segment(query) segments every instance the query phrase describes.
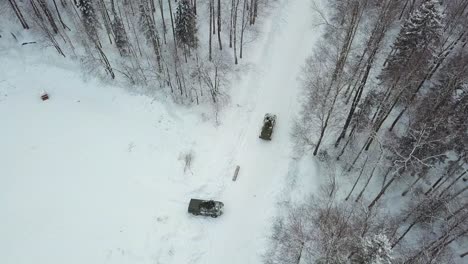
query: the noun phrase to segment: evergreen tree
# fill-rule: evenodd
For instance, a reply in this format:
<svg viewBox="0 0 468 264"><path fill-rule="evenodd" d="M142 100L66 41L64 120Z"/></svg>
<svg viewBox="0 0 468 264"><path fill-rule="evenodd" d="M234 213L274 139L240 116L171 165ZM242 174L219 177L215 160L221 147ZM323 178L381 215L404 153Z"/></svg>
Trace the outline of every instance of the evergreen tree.
<svg viewBox="0 0 468 264"><path fill-rule="evenodd" d="M140 15L139 18L139 25L148 43L152 44L155 49L159 49L159 35L157 31L156 25L152 19L149 7L147 2L143 0L139 6Z"/></svg>
<svg viewBox="0 0 468 264"><path fill-rule="evenodd" d="M97 18L95 10L93 4L92 0L74 0L75 4L80 11L82 16L82 20L86 31L90 38L94 41L99 42L98 33L97 28L99 28L100 24Z"/></svg>
<svg viewBox="0 0 468 264"><path fill-rule="evenodd" d="M178 44L183 47L190 49L198 47L197 29L196 22L196 16L188 0L179 1L176 12L176 24L175 28Z"/></svg>
<svg viewBox="0 0 468 264"><path fill-rule="evenodd" d="M129 53L128 46L129 46L126 32L123 24L120 18L119 17L115 17L112 23L113 33L114 31L116 45L122 55L126 55Z"/></svg>
<svg viewBox="0 0 468 264"><path fill-rule="evenodd" d="M419 65L424 65L432 58L432 48L438 41L440 37L442 16L438 5L439 5L437 0L424 0L419 7L408 19L403 25L398 36L393 45L392 51L387 59L387 63L382 75L383 78L393 73L398 75L407 69L408 64L413 64L411 62L417 61Z"/></svg>
<svg viewBox="0 0 468 264"><path fill-rule="evenodd" d="M120 54L123 56L128 55L130 51L129 48L129 41L128 36L121 18L117 12L115 6L114 1L111 1L111 8L113 16L113 19L111 23L112 30L114 34L116 45L119 50Z"/></svg>
<svg viewBox="0 0 468 264"><path fill-rule="evenodd" d="M149 7L149 3L146 1L141 1L139 8L140 14L139 24L144 34L147 41L152 45L156 58L158 66L158 71L160 72L162 71L161 60L161 45L159 35L155 24L151 16L151 11Z"/></svg>

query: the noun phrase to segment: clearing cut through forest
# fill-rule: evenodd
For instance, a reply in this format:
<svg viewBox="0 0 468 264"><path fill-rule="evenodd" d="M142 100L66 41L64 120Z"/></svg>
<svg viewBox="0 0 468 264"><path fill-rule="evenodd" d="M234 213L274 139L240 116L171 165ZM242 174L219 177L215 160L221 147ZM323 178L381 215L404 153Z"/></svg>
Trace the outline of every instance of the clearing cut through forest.
<svg viewBox="0 0 468 264"><path fill-rule="evenodd" d="M298 168L290 168L296 163L290 161L294 158L291 130L300 107L299 96L302 89L298 78L306 58L310 55L315 41L321 34L320 28L313 25L318 15L312 8L310 0L282 0L271 15L270 20L265 26L261 42L253 52L253 68L238 86L233 84L233 105L239 104L246 114L239 115L239 109L231 109L227 116L227 120L244 118L233 122L238 138L230 166L233 172L236 165L240 165L240 172L236 182L227 184L220 198L226 204L225 213L221 218L222 224L214 226L209 233L210 245L205 263L214 263L221 260L225 263L261 263L262 252L268 245L268 240L274 216L278 213L277 199L284 189L289 172ZM265 113L277 114L277 120L271 141L265 141L258 138ZM318 181L317 175L307 175L309 182ZM310 189L310 186L302 186Z"/></svg>

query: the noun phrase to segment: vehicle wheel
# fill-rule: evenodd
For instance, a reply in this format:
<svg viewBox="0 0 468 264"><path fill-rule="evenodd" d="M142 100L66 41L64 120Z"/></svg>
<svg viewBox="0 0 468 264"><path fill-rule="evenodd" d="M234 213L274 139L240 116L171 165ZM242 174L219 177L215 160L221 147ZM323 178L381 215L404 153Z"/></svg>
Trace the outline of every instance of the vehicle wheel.
<svg viewBox="0 0 468 264"><path fill-rule="evenodd" d="M219 216L215 215L211 215L212 218L217 218Z"/></svg>

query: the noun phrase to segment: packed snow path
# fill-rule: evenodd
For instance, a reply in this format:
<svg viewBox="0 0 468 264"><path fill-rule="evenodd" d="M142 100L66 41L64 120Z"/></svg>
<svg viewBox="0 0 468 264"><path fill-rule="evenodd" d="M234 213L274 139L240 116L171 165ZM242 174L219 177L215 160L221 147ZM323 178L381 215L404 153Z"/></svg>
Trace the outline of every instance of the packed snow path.
<svg viewBox="0 0 468 264"><path fill-rule="evenodd" d="M313 11L310 7L310 0L287 0L281 2L271 17L272 21L267 25L263 45L259 45L254 69L241 86L232 88L241 90L232 100L247 108L247 122L239 122L240 137L238 140L232 166L240 165L240 171L237 181L229 184L220 198L226 204L226 211L219 225L215 225L209 232L210 242L208 255L202 263L213 263L220 262L228 264L249 263L261 263L263 250L268 246L268 237L272 221L277 209L276 203L285 185L293 156L290 132L295 118L300 106L298 99L300 88L298 80L301 68L312 49L314 40L319 34L318 29L313 27ZM265 113L277 114L277 120L271 141L264 141L258 138ZM316 175L308 175L312 178Z"/></svg>
<svg viewBox="0 0 468 264"><path fill-rule="evenodd" d="M221 126L215 127L190 109L154 102L143 96L133 96L122 90L104 85L94 80L83 82L78 69L62 58L44 62L43 56L34 51L26 55L27 47L0 47L4 63L0 64L0 118L2 124L0 146L0 263L13 264L46 263L55 264L72 263L225 264L259 264L268 245L268 235L282 195L291 175L301 174L293 157L290 134L294 119L300 107L298 100L300 86L297 79L303 64L320 32L313 24L317 15L310 7L311 0L279 0L270 17L265 20L260 38L246 50L245 60L250 62L249 72L232 85L232 104L223 112ZM190 198L213 198L225 202L225 214L217 219L188 215L187 208ZM271 142L258 139L263 118L266 112L278 115ZM300 184L309 189L316 185L317 177L313 167L308 167ZM192 150L194 154L193 166L184 172L180 155ZM44 88L52 95L50 100L42 103L37 96ZM237 181L233 182L232 177L236 164L241 167ZM295 193L303 191L303 187L294 189Z"/></svg>

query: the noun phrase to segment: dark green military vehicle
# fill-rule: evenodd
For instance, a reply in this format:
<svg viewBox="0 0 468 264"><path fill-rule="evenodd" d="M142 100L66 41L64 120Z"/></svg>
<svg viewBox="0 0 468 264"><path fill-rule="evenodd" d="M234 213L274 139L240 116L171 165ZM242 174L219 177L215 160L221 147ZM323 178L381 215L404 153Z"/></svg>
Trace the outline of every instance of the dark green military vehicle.
<svg viewBox="0 0 468 264"><path fill-rule="evenodd" d="M268 113L265 116L263 121L263 125L259 138L266 140L271 140L271 138L276 121L276 115Z"/></svg>
<svg viewBox="0 0 468 264"><path fill-rule="evenodd" d="M222 215L223 211L224 204L222 202L211 200L210 200L191 199L189 204L188 211L190 213L196 215L210 216L214 218L218 217L218 216Z"/></svg>

